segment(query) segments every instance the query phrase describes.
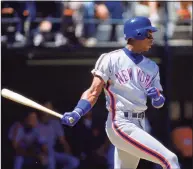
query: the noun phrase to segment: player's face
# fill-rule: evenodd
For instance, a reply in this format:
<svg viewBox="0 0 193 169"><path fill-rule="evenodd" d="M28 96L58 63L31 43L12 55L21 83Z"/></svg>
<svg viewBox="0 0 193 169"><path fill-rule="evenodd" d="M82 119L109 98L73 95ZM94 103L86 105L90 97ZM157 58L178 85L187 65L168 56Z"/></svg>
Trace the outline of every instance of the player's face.
<svg viewBox="0 0 193 169"><path fill-rule="evenodd" d="M30 127L35 127L37 125L38 119L37 121L37 116L35 112L31 112L33 113L30 113L27 119L27 122Z"/></svg>
<svg viewBox="0 0 193 169"><path fill-rule="evenodd" d="M43 105L47 108L53 110L53 106L51 102L47 102Z"/></svg>
<svg viewBox="0 0 193 169"><path fill-rule="evenodd" d="M153 44L153 33L150 31L149 30L147 38L143 40L137 40L135 41L135 45L138 49L139 51L144 52L149 50Z"/></svg>

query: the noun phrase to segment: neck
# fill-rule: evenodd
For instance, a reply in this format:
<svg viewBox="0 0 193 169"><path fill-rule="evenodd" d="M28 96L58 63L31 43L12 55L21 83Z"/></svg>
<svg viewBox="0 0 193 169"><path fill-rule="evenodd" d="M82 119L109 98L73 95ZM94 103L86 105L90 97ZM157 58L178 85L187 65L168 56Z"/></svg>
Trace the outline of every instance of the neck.
<svg viewBox="0 0 193 169"><path fill-rule="evenodd" d="M138 54L142 53L141 50L134 48L134 46L133 45L129 45L129 44L125 47L130 51L131 51L135 53L139 53Z"/></svg>

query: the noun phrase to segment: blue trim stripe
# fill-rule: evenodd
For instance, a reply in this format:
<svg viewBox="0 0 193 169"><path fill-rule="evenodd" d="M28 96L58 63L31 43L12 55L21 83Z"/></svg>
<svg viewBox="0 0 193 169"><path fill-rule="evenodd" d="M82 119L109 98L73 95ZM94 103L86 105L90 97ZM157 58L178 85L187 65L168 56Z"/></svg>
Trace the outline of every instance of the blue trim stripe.
<svg viewBox="0 0 193 169"><path fill-rule="evenodd" d="M113 125L114 127L120 136L121 135L124 139L125 140L127 141L136 147L140 149L146 153L147 153L155 157L161 161L166 167L166 169L171 169L169 164L166 160L165 158L151 150L152 149L148 149L144 146L140 144L134 140L132 140L132 139L127 136L129 135L127 135L119 129L118 128L118 127L115 123L114 121Z"/></svg>
<svg viewBox="0 0 193 169"><path fill-rule="evenodd" d="M129 58L136 64L138 64L143 61L143 55L138 53L135 53L131 51L128 50L130 49L127 49L126 47L122 49Z"/></svg>
<svg viewBox="0 0 193 169"><path fill-rule="evenodd" d="M113 127L118 134L126 141L127 141L131 144L148 154L155 157L156 158L163 164L166 166L166 169L171 169L171 167L168 161L161 155L147 147L146 147L130 137L125 133L118 128L118 126L114 120L116 110L115 112L115 100L113 95L109 89L110 85L109 86L108 82L106 88L109 94L111 102L110 107L111 105L113 120L112 118L113 122Z"/></svg>

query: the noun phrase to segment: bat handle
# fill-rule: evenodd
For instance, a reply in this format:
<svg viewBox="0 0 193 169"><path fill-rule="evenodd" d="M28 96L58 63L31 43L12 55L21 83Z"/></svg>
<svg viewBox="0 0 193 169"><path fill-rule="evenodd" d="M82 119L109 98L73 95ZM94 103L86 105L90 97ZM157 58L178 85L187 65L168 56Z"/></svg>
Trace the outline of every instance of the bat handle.
<svg viewBox="0 0 193 169"><path fill-rule="evenodd" d="M70 123L73 123L74 122L74 118L72 117L69 118Z"/></svg>

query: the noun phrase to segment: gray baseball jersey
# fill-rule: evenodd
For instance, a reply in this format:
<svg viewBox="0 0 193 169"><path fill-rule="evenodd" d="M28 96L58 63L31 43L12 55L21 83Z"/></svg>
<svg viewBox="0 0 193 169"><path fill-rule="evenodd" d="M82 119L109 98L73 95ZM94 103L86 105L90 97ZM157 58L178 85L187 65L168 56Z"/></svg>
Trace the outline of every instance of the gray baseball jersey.
<svg viewBox="0 0 193 169"><path fill-rule="evenodd" d="M146 89L152 86L156 87L162 91L162 87L160 84L159 69L155 62L141 55L139 57L141 60L138 64L133 55L138 55L131 52L125 48L118 50L112 52L101 55L96 63L95 67L92 71L93 74L101 77L107 85L107 86L114 96L116 101L115 104L116 109L124 112L129 110L133 112L142 112L147 109L146 102L147 99L146 94ZM105 89L107 105L107 109L110 110L110 98L108 94Z"/></svg>

